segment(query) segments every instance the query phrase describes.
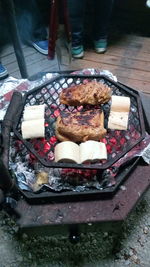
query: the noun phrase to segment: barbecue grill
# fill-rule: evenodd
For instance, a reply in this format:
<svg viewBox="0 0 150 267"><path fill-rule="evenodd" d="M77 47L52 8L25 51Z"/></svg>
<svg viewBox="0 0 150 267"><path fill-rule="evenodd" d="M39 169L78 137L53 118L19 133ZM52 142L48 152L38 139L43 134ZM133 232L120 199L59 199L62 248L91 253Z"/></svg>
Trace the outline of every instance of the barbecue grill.
<svg viewBox="0 0 150 267"><path fill-rule="evenodd" d="M144 126L141 103L138 96L130 91L126 87L114 82L110 79L106 77L102 76L70 75L61 75L44 85L46 86L41 86L25 94L22 100L22 107L20 110L21 114L18 114L18 119L16 116L16 124L14 124L13 130L16 135L24 144L38 159L44 166L49 167L71 168L90 169L105 169L109 167L121 157L125 154L130 150L144 138L145 131ZM88 165L82 164L58 163L53 161L54 147L58 142L57 140L55 143L51 142L52 137L55 137L55 129L54 124L58 115L62 111L74 111L78 108L74 107L67 107L64 105L60 105L59 100L59 95L62 89L63 88L67 88L73 85L78 85L85 82L93 81L94 80L99 81L104 83L111 87L113 91L113 95L126 96L130 97L131 101L131 109L129 117L129 122L128 131L109 131L105 139L109 151L108 155L108 159L106 163L92 164ZM41 104L46 104L46 110L45 120L46 128L45 126L46 135L45 140L35 140L27 141L22 138L21 131L21 119L24 107L31 105L39 105ZM103 108L105 116L105 121L106 127L110 109L109 104L104 104ZM45 146L48 148L44 154ZM86 110L91 107L85 107Z"/></svg>
<svg viewBox="0 0 150 267"><path fill-rule="evenodd" d="M65 75L63 74L56 77L49 82L22 95L16 91L13 96L2 124L2 131L1 146L2 150L1 173L2 173L0 185L3 191L1 191L1 200L3 200L3 206L7 207L16 214L20 214L21 216L18 222L21 227L34 226L49 225L89 223L105 221L120 221L124 219L142 195L149 185L149 166L141 165L140 157L133 158L133 160L124 165L117 174L116 179L116 185L105 188L101 188L101 190L91 188L84 192L65 191L57 192L50 190L42 190L38 192L25 191L20 189L15 176L9 164L10 136L10 132L12 128L16 138L22 142L22 157L25 157L26 153L31 153L41 165L51 169L55 167L56 169L68 168L79 169L83 170L88 168L83 164L70 164L54 163L53 157L49 159L48 155L53 153L54 145L49 141L54 135L54 130L52 126L56 118L55 114L62 109L68 108L59 104L58 97L62 87L65 88L73 84L79 84L87 80L93 80L101 81L113 88L113 94L118 95L129 96L131 100L131 111L129 117L129 129L128 133L123 132L121 136L119 135L117 141L117 146L124 139L128 140L126 147L123 142L117 153L110 141L116 135L115 131L110 132L106 138L108 146L107 148L109 155L108 163L94 164L88 167L89 170L97 170L97 178L99 180L105 170L117 162L141 142L145 135L145 121L143 118L143 112L140 95L137 91L120 83L117 83L104 76L97 75L93 76L78 75ZM25 106L46 103L47 104L45 122L52 131L46 130L46 141L35 140L35 142L27 141L23 140L21 134L20 127L23 111ZM103 108L105 115L105 124L107 124L107 120L109 113L109 104L105 104ZM41 151L44 150L45 143L49 142L50 151L48 151L41 157ZM38 154L34 147L38 141L40 149ZM123 184L126 190L122 191L119 187ZM145 176L144 180L141 180L141 174L143 178L143 172ZM41 219L37 219L40 213L42 213ZM25 209L26 219L23 213ZM53 92L52 96L49 91ZM50 116L53 120L49 120ZM109 152L110 145L112 147Z"/></svg>

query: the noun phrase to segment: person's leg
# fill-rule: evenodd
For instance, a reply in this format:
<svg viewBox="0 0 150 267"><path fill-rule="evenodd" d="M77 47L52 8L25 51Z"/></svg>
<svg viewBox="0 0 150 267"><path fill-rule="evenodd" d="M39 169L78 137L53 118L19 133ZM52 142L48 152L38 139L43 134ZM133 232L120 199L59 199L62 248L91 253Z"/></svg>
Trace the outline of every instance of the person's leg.
<svg viewBox="0 0 150 267"><path fill-rule="evenodd" d="M34 46L38 51L44 54L48 54L48 48L47 33L46 28L42 20L42 17L39 10L37 5L36 0L14 0L15 5L18 18L18 22L20 30L21 38L23 41L29 44Z"/></svg>
<svg viewBox="0 0 150 267"><path fill-rule="evenodd" d="M106 51L107 46L107 42L108 32L110 20L113 4L113 0L96 0L94 1L95 5L95 9L94 24L94 33L95 49L98 53L102 53Z"/></svg>
<svg viewBox="0 0 150 267"><path fill-rule="evenodd" d="M72 38L72 53L74 57L78 58L83 56L83 40L84 22L85 3L85 0L68 0L67 3L68 3L68 7L69 19L71 28Z"/></svg>

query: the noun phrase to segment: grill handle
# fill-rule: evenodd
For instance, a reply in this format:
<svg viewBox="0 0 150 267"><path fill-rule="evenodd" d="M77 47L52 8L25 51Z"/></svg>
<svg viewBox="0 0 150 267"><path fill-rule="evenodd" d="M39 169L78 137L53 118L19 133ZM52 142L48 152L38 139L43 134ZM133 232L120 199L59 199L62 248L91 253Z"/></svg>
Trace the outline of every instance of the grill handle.
<svg viewBox="0 0 150 267"><path fill-rule="evenodd" d="M16 91L17 92L14 92L10 103L9 105L3 121L2 124L2 156L1 154L2 160L6 168L9 169L9 157L10 139L10 133L12 130L13 125L15 122L17 118L17 115L20 114L20 110L22 110L23 103L22 99L22 95L21 93Z"/></svg>

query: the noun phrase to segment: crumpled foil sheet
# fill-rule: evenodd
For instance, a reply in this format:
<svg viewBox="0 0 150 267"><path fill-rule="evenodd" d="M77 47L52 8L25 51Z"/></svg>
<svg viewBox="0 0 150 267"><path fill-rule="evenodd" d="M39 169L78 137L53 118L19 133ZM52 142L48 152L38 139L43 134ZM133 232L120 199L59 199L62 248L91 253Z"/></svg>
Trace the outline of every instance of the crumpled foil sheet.
<svg viewBox="0 0 150 267"><path fill-rule="evenodd" d="M9 164L10 168L15 175L18 185L20 189L29 191L34 192L38 192L47 188L53 191L58 192L66 190L70 190L78 192L87 191L93 189L103 190L105 188L110 187L116 184L117 180L117 176L118 172L123 165L135 157L141 156L146 163L150 164L150 137L148 134L146 137L140 144L135 147L130 151L123 157L118 161L109 169L105 170L101 176L96 170L87 170L61 169L47 168L42 165L34 159L32 157L31 153L21 144L18 145L18 141L12 132L11 136L10 155ZM30 90L37 86L41 85L55 76L59 73L47 73L35 81L23 80L18 80L11 77L5 80L5 82L0 84L0 120L3 119L12 95L15 90L22 92ZM117 78L112 73L107 70L91 69L85 69L74 72L74 73L79 74L92 74L90 75L99 74L105 75L117 82Z"/></svg>
<svg viewBox="0 0 150 267"><path fill-rule="evenodd" d="M31 90L34 88L43 84L47 81L48 81L59 74L57 73L48 73L44 75L40 78L34 81L30 81L26 79L18 79L11 77L9 77L2 82L0 82L0 120L3 120L5 114L11 99L13 92L16 91L22 92Z"/></svg>

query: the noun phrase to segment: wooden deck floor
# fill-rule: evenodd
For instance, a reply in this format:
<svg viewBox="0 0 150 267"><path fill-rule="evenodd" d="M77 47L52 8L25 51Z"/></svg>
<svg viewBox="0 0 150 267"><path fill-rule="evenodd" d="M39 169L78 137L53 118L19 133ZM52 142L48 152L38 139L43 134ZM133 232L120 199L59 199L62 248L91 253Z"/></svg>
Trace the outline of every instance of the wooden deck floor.
<svg viewBox="0 0 150 267"><path fill-rule="evenodd" d="M119 81L130 86L134 88L145 92L150 93L150 38L132 35L122 35L120 38L113 42L109 45L107 53L100 55L96 54L93 50L86 50L84 59L80 60L73 60L69 65L68 55L62 47L62 59L60 67L56 55L54 60L48 60L46 56L39 54L35 49L31 47L23 46L24 53L28 72L30 76L39 72L52 71L56 71L60 68L62 70L70 70L86 68L93 68L106 69L110 71L115 75L116 75ZM6 66L8 70L10 75L17 78L21 78L20 74L12 46L8 45L4 50L2 54L2 63Z"/></svg>

